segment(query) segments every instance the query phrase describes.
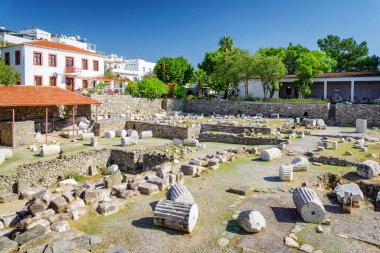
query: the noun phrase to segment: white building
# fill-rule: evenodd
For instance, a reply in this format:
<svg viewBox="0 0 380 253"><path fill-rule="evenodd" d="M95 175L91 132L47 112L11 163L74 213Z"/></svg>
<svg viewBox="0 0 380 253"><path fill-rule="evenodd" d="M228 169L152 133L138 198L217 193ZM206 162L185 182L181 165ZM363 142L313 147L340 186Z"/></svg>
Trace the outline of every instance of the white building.
<svg viewBox="0 0 380 253"><path fill-rule="evenodd" d="M31 40L21 44L9 45L1 48L1 58L4 59L5 63L15 68L21 75L21 84L38 86L41 85L46 86L47 85L56 86L70 90L77 90L88 87L91 81L95 77L103 76L104 72L104 60L101 54L70 45L44 40Z"/></svg>
<svg viewBox="0 0 380 253"><path fill-rule="evenodd" d="M115 55L116 54L110 54L104 59L106 69L111 68L116 75L120 77L125 77L132 81L137 82L141 80L146 74L153 72L156 63L150 62L140 59L125 59L124 57Z"/></svg>
<svg viewBox="0 0 380 253"><path fill-rule="evenodd" d="M318 77L313 79L314 83L310 88L312 93L307 96L311 98L328 99L338 102L345 101L354 101L365 102L378 100L380 97L380 72L375 71L373 72L349 72L327 73L323 73ZM273 98L298 98L298 87L296 83L297 79L296 75L287 75L284 79L280 80L281 86L279 90L275 92ZM248 96L262 98L264 97L263 87L260 79L254 79L250 81L248 88ZM238 92L239 97L244 98L245 96L245 88L243 83L239 83Z"/></svg>

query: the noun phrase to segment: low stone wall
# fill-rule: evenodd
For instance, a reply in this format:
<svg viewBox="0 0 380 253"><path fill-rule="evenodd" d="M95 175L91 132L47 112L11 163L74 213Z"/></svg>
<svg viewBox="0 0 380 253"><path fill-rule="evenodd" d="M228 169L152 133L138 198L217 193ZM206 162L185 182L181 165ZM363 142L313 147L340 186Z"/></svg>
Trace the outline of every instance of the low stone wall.
<svg viewBox="0 0 380 253"><path fill-rule="evenodd" d="M371 198L374 202L376 199L377 195L380 190L380 184L378 183L372 182L368 180L362 180L358 182L358 184L362 191L365 196Z"/></svg>
<svg viewBox="0 0 380 253"><path fill-rule="evenodd" d="M198 125L193 125L188 127L182 126L163 125L157 124L153 122L137 121L127 121L126 126L127 129L134 129L139 132L152 130L153 136L156 137L171 139L175 138L184 139L196 138L199 135L201 127Z"/></svg>
<svg viewBox="0 0 380 253"><path fill-rule="evenodd" d="M210 142L229 143L233 144L252 145L276 145L282 142L282 140L280 140L273 138L262 138L242 136L238 136L234 134L222 133L208 132L204 132L199 134L199 141L204 142Z"/></svg>
<svg viewBox="0 0 380 253"><path fill-rule="evenodd" d="M17 192L18 180L18 179L17 175L0 175L0 193L5 192Z"/></svg>
<svg viewBox="0 0 380 253"><path fill-rule="evenodd" d="M33 121L23 121L19 122L15 122L14 136L15 140L15 145L18 146L32 144L34 139L35 126ZM0 122L0 144L8 146L13 146L12 122Z"/></svg>
<svg viewBox="0 0 380 253"><path fill-rule="evenodd" d="M255 132L256 134L261 133L259 134L268 135L273 134L276 132L275 131L268 127L257 127L237 126L224 125L216 124L202 124L201 127L201 132L205 132L212 131L219 132L234 133L238 134L243 133L245 129Z"/></svg>
<svg viewBox="0 0 380 253"><path fill-rule="evenodd" d="M355 163L348 161L345 159L341 157L327 156L321 156L313 155L312 158L313 161L316 162L329 165L339 166L346 167L350 167L354 166L354 167L358 166L358 163Z"/></svg>
<svg viewBox="0 0 380 253"><path fill-rule="evenodd" d="M336 120L339 125L344 126L355 126L356 119L366 119L369 126L380 126L380 105L368 104L336 104Z"/></svg>
<svg viewBox="0 0 380 253"><path fill-rule="evenodd" d="M261 113L265 116L269 116L273 113L279 113L280 117L289 118L302 117L307 116L310 118L317 118L328 119L329 103L288 103L262 102L236 101L214 100L185 100L184 109L185 112L211 115L214 113L224 115L238 115L236 114L255 115Z"/></svg>
<svg viewBox="0 0 380 253"><path fill-rule="evenodd" d="M105 168L108 164L108 161L112 151L108 149L101 149L99 150L94 150L83 152L68 156L63 156L60 158L52 159L29 164L24 164L17 168L17 173L19 182L23 187L28 186L39 185L48 186L56 183L59 178L63 179L71 173L87 174L88 170L90 166L101 167Z"/></svg>
<svg viewBox="0 0 380 253"><path fill-rule="evenodd" d="M127 120L126 118L122 118L118 117L119 118L112 118L101 120L94 124L93 131L95 136L103 136L104 134L104 132L114 130L114 131L118 130L125 129Z"/></svg>

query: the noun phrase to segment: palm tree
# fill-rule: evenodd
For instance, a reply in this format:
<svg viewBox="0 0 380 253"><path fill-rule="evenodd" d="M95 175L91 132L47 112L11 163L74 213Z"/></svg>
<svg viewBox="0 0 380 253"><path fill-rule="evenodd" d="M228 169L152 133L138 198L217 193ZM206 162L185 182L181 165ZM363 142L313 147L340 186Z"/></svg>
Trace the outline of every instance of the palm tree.
<svg viewBox="0 0 380 253"><path fill-rule="evenodd" d="M225 52L229 51L234 48L234 42L232 38L228 36L224 36L220 38L219 43L220 49Z"/></svg>

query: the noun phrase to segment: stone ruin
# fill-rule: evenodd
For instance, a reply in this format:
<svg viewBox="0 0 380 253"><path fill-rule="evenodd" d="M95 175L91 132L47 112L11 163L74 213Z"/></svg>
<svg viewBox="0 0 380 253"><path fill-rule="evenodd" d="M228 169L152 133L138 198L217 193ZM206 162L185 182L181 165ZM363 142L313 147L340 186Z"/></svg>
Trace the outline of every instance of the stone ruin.
<svg viewBox="0 0 380 253"><path fill-rule="evenodd" d="M316 223L320 223L324 220L325 214L325 210L323 205L316 193L312 189L305 187L300 187L293 190L293 200L298 212L302 218L305 222Z"/></svg>

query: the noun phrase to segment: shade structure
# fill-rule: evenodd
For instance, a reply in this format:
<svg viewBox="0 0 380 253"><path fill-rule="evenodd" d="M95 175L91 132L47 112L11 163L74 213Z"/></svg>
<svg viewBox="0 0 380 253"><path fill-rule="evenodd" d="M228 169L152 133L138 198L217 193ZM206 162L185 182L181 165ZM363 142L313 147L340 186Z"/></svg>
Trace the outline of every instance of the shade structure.
<svg viewBox="0 0 380 253"><path fill-rule="evenodd" d="M0 85L0 107L14 107L41 106L46 106L69 105L88 105L92 104L97 105L101 104L102 102L90 98L58 87L50 86L36 86L22 85L4 86Z"/></svg>

